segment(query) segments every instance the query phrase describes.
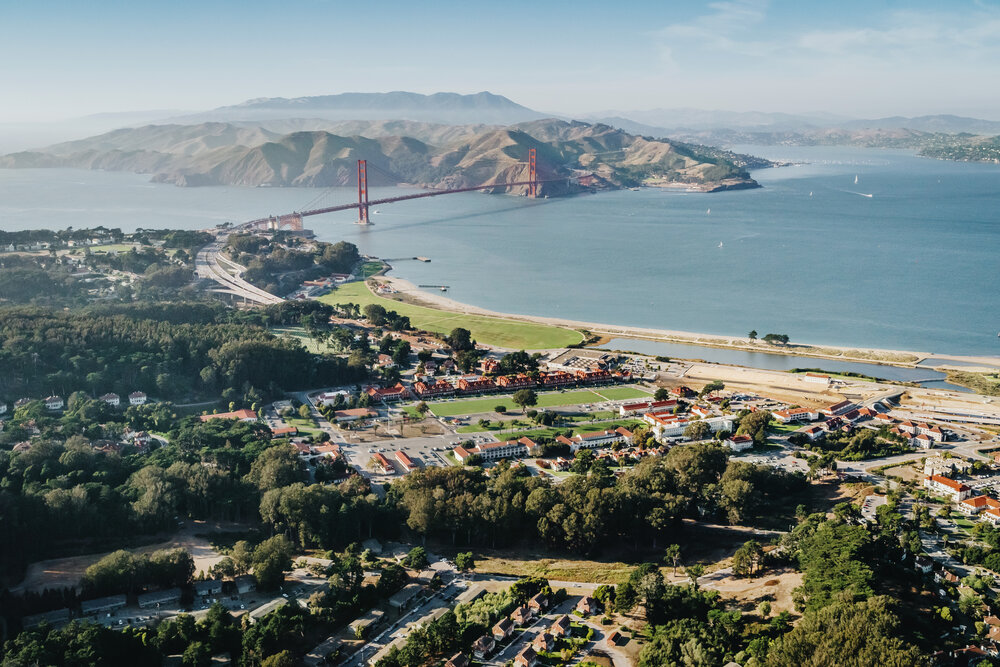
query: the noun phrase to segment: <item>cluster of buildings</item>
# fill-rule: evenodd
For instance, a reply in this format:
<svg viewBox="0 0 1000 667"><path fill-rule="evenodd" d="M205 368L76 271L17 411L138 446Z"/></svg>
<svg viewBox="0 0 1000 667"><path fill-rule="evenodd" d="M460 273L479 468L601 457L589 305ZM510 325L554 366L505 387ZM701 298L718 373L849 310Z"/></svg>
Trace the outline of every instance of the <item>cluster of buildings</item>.
<svg viewBox="0 0 1000 667"><path fill-rule="evenodd" d="M41 399L46 409L52 412L57 412L65 408L65 401L61 396L55 395ZM119 407L121 404L121 397L115 393L108 393L99 397L99 400L113 407ZM148 399L147 394L137 391L128 395L129 405L142 405L146 403ZM15 410L31 403L34 399L25 397L19 399L14 402L13 406ZM9 408L7 402L0 402L0 415L6 414Z"/></svg>
<svg viewBox="0 0 1000 667"><path fill-rule="evenodd" d="M464 375L453 381L447 379L421 376L408 388L401 383L386 388L370 387L364 391L374 400L388 402L411 399L425 400L453 396L472 396L500 392L508 393L523 389L554 389L570 386L608 384L616 382L628 382L632 380L630 373L594 368L570 371L560 370L545 371L529 374L521 373L491 377L484 375Z"/></svg>
<svg viewBox="0 0 1000 667"><path fill-rule="evenodd" d="M518 627L524 627L534 622L549 607L549 600L540 593L530 598L527 603L516 608L506 617L497 622L492 628L490 635L483 635L473 643L473 655L480 661L485 660L497 645L509 639ZM570 629L569 617L562 616L548 630L538 634L531 643L526 644L514 658L514 666L519 667L536 667L539 652L548 652L554 649L556 638L568 636Z"/></svg>
<svg viewBox="0 0 1000 667"><path fill-rule="evenodd" d="M780 410L772 413L773 418L781 423L812 422L823 418L822 423L805 428L802 432L812 441L818 440L830 432L839 431L850 433L861 422L870 421L877 426L888 426L892 434L905 439L908 445L926 449L932 448L935 444L945 441L946 436L939 426L894 419L889 413L858 405L846 400L817 411L801 408Z"/></svg>

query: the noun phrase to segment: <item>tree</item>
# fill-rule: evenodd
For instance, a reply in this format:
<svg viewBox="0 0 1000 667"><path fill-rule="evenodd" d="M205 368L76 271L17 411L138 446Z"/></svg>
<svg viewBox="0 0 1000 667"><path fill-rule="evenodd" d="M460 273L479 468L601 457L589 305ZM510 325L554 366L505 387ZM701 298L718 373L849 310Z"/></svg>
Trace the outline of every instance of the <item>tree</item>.
<svg viewBox="0 0 1000 667"><path fill-rule="evenodd" d="M762 547L758 542L752 540L745 543L734 553L732 564L733 573L737 576L741 576L752 575L756 570L764 554Z"/></svg>
<svg viewBox="0 0 1000 667"><path fill-rule="evenodd" d="M880 596L859 602L837 601L814 611L807 611L799 622L787 633L772 641L768 648L766 659L761 662L770 667L799 667L804 664L819 667L834 667L838 665L882 665L894 667L925 666L931 663L908 638L904 640L900 619L893 609L891 598Z"/></svg>
<svg viewBox="0 0 1000 667"><path fill-rule="evenodd" d="M499 404L494 407L494 410L496 413L501 415L506 413L507 412L507 408L504 404Z"/></svg>
<svg viewBox="0 0 1000 667"><path fill-rule="evenodd" d="M422 401L416 406L416 410L421 416L425 416L430 409L427 403Z"/></svg>
<svg viewBox="0 0 1000 667"><path fill-rule="evenodd" d="M663 387L659 387L655 392L653 397L655 401L662 401L670 399L670 393L668 389Z"/></svg>
<svg viewBox="0 0 1000 667"><path fill-rule="evenodd" d="M307 404L304 404L299 407L298 412L299 416L303 419L310 419L311 415L311 410Z"/></svg>
<svg viewBox="0 0 1000 667"><path fill-rule="evenodd" d="M705 440L711 432L710 426L705 421L694 421L686 427L683 434L685 438L695 441Z"/></svg>
<svg viewBox="0 0 1000 667"><path fill-rule="evenodd" d="M714 392L721 391L724 389L725 385L721 380L713 380L704 386L699 393L699 397L703 397Z"/></svg>
<svg viewBox="0 0 1000 667"><path fill-rule="evenodd" d="M758 332L755 330L751 330L748 334L748 338L752 341L756 340L758 336Z"/></svg>
<svg viewBox="0 0 1000 667"><path fill-rule="evenodd" d="M475 561L472 552L463 552L456 555L455 561L456 567L463 571L471 570L475 568Z"/></svg>
<svg viewBox="0 0 1000 667"><path fill-rule="evenodd" d="M787 344L790 340L788 335L782 334L769 333L764 336L763 340L770 344Z"/></svg>
<svg viewBox="0 0 1000 667"><path fill-rule="evenodd" d="M294 656L288 649L279 652L266 658L261 662L261 667L295 667L298 663Z"/></svg>
<svg viewBox="0 0 1000 667"><path fill-rule="evenodd" d="M670 544L665 550L664 561L672 565L673 571L673 575L676 576L676 571L678 563L680 559L680 545L676 544Z"/></svg>
<svg viewBox="0 0 1000 667"><path fill-rule="evenodd" d="M470 330L456 326L446 338L445 341L453 351L458 352L473 350L475 347L475 341L472 339Z"/></svg>
<svg viewBox="0 0 1000 667"><path fill-rule="evenodd" d="M705 566L698 564L694 564L685 568L685 573L691 581L692 587L697 590L698 586L698 579L705 573Z"/></svg>
<svg viewBox="0 0 1000 667"><path fill-rule="evenodd" d="M771 603L766 600L759 602L757 610L761 617L768 618L771 612Z"/></svg>
<svg viewBox="0 0 1000 667"><path fill-rule="evenodd" d="M407 567L413 569L420 569L426 567L429 561L427 557L426 550L422 547L418 546L411 549L403 559L402 564Z"/></svg>
<svg viewBox="0 0 1000 667"><path fill-rule="evenodd" d="M520 389L514 393L511 400L517 405L521 407L523 414L527 407L537 405L538 397L535 391L531 389Z"/></svg>
<svg viewBox="0 0 1000 667"><path fill-rule="evenodd" d="M363 307L364 317L374 326L383 326L387 321L387 312L385 308L377 304L369 304Z"/></svg>
<svg viewBox="0 0 1000 667"><path fill-rule="evenodd" d="M284 573L291 568L291 562L292 545L284 536L280 535L268 539L259 544L253 551L253 570L259 587L263 590L272 590L278 587L283 581Z"/></svg>

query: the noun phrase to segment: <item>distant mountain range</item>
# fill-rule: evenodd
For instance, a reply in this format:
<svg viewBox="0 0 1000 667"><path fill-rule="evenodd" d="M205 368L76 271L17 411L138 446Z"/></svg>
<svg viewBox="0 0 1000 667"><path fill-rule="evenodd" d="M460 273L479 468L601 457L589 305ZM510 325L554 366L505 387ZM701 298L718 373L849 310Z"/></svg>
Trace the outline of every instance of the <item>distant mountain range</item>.
<svg viewBox="0 0 1000 667"><path fill-rule="evenodd" d="M627 187L647 183L684 183L707 189L756 187L745 168L770 165L766 161L705 147L641 137L604 125L545 118L504 127L425 124L415 121L364 121L334 122L324 130L320 121L263 121L261 126L249 122L155 125L117 130L83 140L55 144L45 149L11 154L0 158L0 167L77 167L150 173L155 181L181 185L320 186L350 185L356 181L356 159L368 159L372 185L407 183L443 188L527 180L527 149L537 148L539 179L582 175L588 187L605 188ZM542 194L559 195L580 189L562 180L541 184ZM284 129L312 125L316 128L281 134L264 126L268 124ZM350 132L348 136L328 131L335 128Z"/></svg>
<svg viewBox="0 0 1000 667"><path fill-rule="evenodd" d="M386 93L355 93L293 98L263 98L250 100L236 105L220 107L210 111L171 118L167 122L185 123L251 121L297 118L333 120L406 120L453 124L491 124L506 125L545 118L546 114L535 111L514 102L505 97L487 92L465 95L454 93L437 93L429 95L398 91Z"/></svg>

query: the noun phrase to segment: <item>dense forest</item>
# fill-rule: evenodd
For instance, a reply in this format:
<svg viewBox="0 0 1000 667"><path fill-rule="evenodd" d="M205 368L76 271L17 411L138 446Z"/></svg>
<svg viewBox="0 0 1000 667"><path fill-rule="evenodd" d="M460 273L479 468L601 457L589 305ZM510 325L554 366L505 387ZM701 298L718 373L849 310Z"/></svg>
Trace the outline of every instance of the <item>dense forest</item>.
<svg viewBox="0 0 1000 667"><path fill-rule="evenodd" d="M327 276L333 273L350 274L362 259L355 244L344 242L333 243L308 241L285 232L277 232L271 240L258 235L234 234L229 237L226 251L233 260L247 267L243 277L252 284L274 294L286 294L305 281Z"/></svg>
<svg viewBox="0 0 1000 667"><path fill-rule="evenodd" d="M27 307L0 307L0 400L13 401L23 397L66 396L77 390L99 395L110 391L125 395L138 390L162 400L180 400L222 396L224 401L257 400L284 390L354 382L365 378L365 369L333 355L312 355L296 341L274 336L259 326L249 326L241 316L218 306L206 305L146 303L96 306L69 312Z"/></svg>

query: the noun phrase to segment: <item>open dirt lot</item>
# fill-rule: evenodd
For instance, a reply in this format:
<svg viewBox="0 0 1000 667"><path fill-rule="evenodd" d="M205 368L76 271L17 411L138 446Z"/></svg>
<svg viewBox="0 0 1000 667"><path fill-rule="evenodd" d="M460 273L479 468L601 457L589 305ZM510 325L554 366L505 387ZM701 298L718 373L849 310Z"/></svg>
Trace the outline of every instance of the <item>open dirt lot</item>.
<svg viewBox="0 0 1000 667"><path fill-rule="evenodd" d="M41 561L29 565L23 582L12 589L13 592L40 591L46 588L71 587L77 586L87 567L99 560L110 552L91 554ZM221 560L223 556L216 551L207 539L194 535L198 533L246 529L238 524L219 522L187 521L185 528L166 541L134 549L134 553L149 553L163 549L183 548L191 554L195 562L195 572L202 570L206 571Z"/></svg>

